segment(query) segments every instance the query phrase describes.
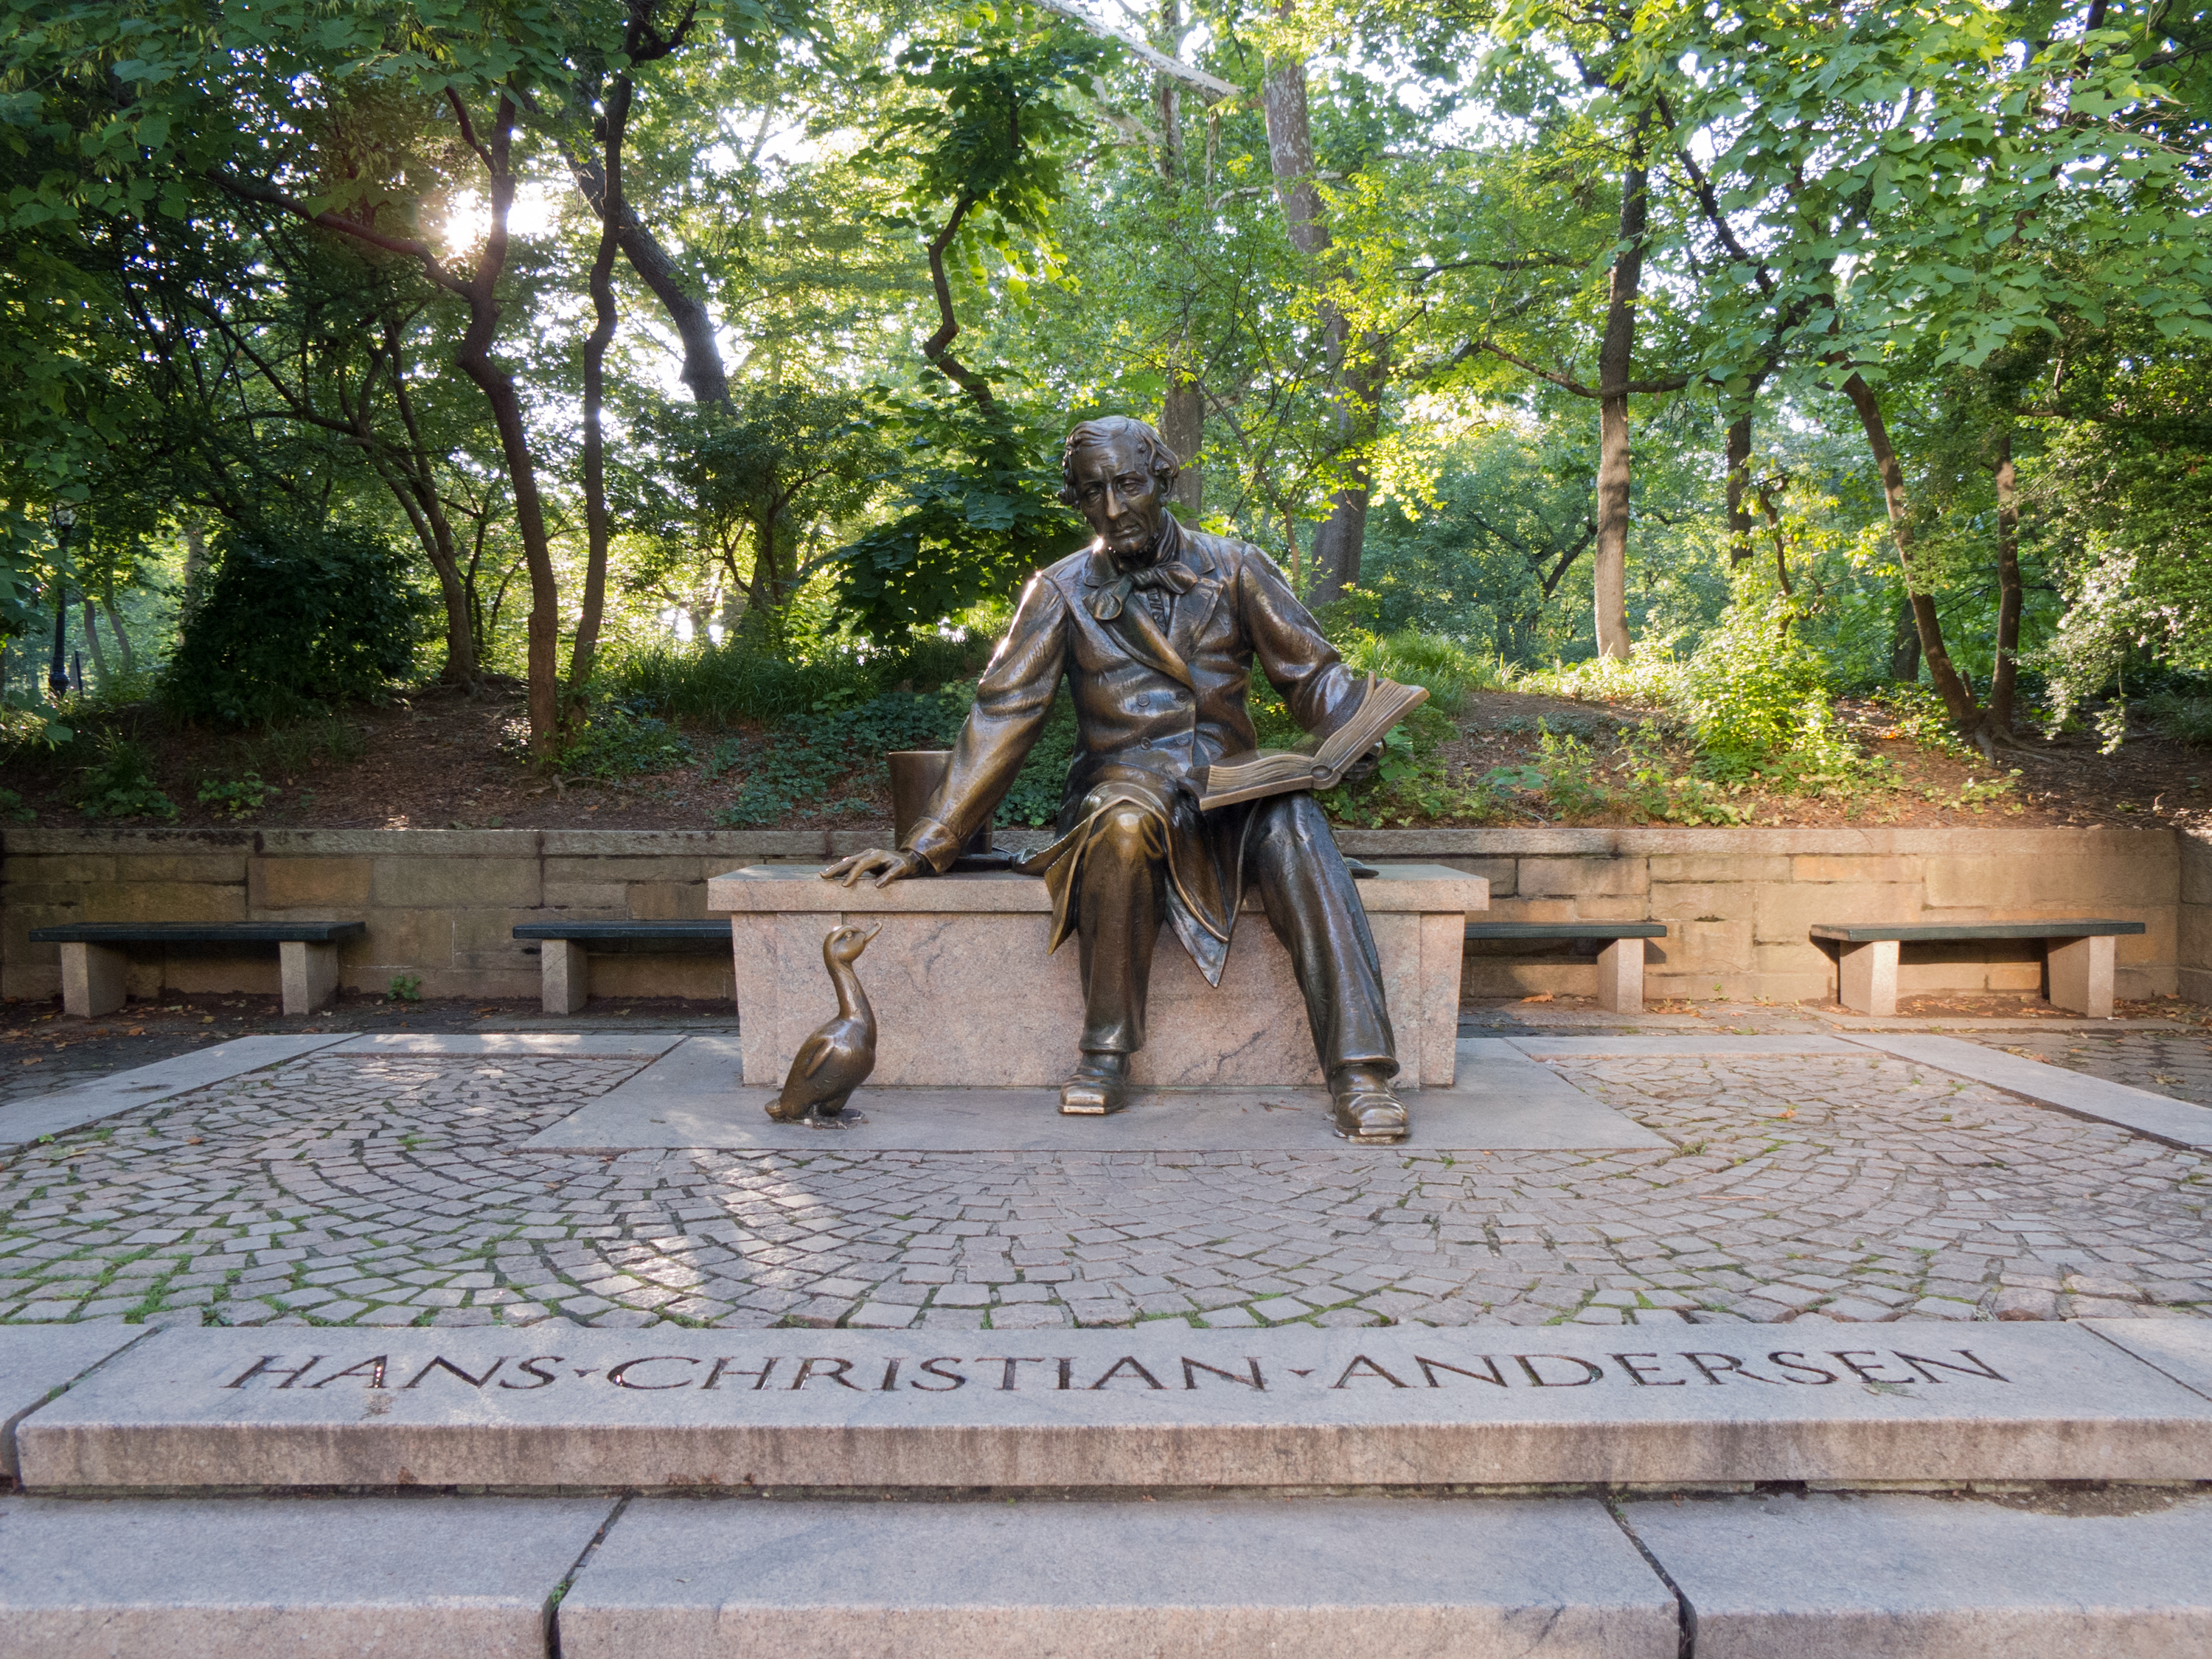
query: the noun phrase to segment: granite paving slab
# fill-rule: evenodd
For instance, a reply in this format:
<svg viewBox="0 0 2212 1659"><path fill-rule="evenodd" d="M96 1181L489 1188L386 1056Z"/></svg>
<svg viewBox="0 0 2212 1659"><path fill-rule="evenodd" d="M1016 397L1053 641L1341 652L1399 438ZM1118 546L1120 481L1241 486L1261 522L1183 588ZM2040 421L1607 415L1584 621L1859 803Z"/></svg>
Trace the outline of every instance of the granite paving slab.
<svg viewBox="0 0 2212 1659"><path fill-rule="evenodd" d="M1863 1036L1847 1041L2015 1093L2075 1115L2116 1124L2177 1146L2212 1151L2212 1109L1960 1039L1934 1036Z"/></svg>
<svg viewBox="0 0 2212 1659"><path fill-rule="evenodd" d="M1952 1659L2193 1659L2212 1650L2212 1498L2149 1493L2104 1515L2094 1495L2053 1494L2037 1510L1984 1501L1891 1495L1853 1496L1814 1493L1627 1503L1623 1514L1692 1609L1695 1659L1888 1659L1922 1655Z"/></svg>
<svg viewBox="0 0 2212 1659"><path fill-rule="evenodd" d="M778 1122L766 1115L779 1090L743 1085L736 1039L695 1036L580 1111L524 1142L529 1149L599 1151L673 1148L822 1152L1181 1152L1278 1151L1364 1152L1334 1136L1327 1091L1320 1088L1137 1090L1125 1110L1102 1119L1060 1115L1055 1089L862 1088L849 1103L860 1119L836 1127ZM1526 1058L1493 1042L1473 1057L1462 1039L1460 1083L1451 1089L1407 1091L1414 1128L1405 1146L1412 1151L1666 1148L1671 1143Z"/></svg>
<svg viewBox="0 0 2212 1659"><path fill-rule="evenodd" d="M609 1498L522 1500L433 1496L264 1502L228 1498L71 1499L0 1498L0 1650L15 1659L357 1659L357 1656L467 1654L471 1659L544 1659L553 1597L615 1505Z"/></svg>
<svg viewBox="0 0 2212 1659"><path fill-rule="evenodd" d="M2195 1391L2212 1400L2212 1323L2195 1321L2083 1320L2083 1325Z"/></svg>
<svg viewBox="0 0 2212 1659"><path fill-rule="evenodd" d="M1804 1054L1833 1055L1854 1053L1854 1045L1844 1040L1826 1035L1698 1034L1687 1035L1554 1037L1519 1036L1502 1040L1533 1059L1759 1057Z"/></svg>
<svg viewBox="0 0 2212 1659"><path fill-rule="evenodd" d="M255 1036L238 1038L196 1051L108 1075L51 1094L16 1101L0 1108L0 1148L31 1143L44 1136L62 1133L112 1115L232 1079L346 1042L344 1033Z"/></svg>
<svg viewBox="0 0 2212 1659"><path fill-rule="evenodd" d="M96 1326L0 1327L0 1474L12 1480L17 1472L14 1433L17 1422L102 1361L148 1334L144 1328L100 1324Z"/></svg>
<svg viewBox="0 0 2212 1659"><path fill-rule="evenodd" d="M1142 1325L1130 1331L582 1330L169 1329L158 1333L21 1422L16 1437L26 1489L408 1486L759 1488L1516 1485L1788 1481L2212 1479L2212 1403L2091 1332L2068 1325L1935 1323L1778 1331L1744 1327L1628 1331L1591 1328L1225 1331Z"/></svg>
<svg viewBox="0 0 2212 1659"><path fill-rule="evenodd" d="M1152 1659L1168 1652L1223 1659L1338 1659L1355 1652L1424 1658L1509 1653L1571 1659L1675 1659L1680 1633L1674 1599L1595 1501L1316 1500L904 1504L647 1498L634 1503L562 1601L559 1619L563 1659L775 1655L787 1659L896 1653L902 1659Z"/></svg>
<svg viewBox="0 0 2212 1659"><path fill-rule="evenodd" d="M553 1032L495 1031L459 1033L380 1033L356 1036L341 1042L332 1052L344 1055L416 1055L469 1057L504 1055L589 1058L658 1057L686 1039L681 1030L641 1030L634 1031L596 1030Z"/></svg>

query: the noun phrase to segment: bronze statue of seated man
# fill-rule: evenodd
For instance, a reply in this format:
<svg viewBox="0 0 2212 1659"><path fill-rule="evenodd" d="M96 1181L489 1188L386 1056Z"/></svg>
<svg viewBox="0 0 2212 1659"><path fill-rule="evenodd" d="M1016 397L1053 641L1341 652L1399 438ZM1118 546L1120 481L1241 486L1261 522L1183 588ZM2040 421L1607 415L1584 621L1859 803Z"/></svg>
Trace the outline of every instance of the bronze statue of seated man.
<svg viewBox="0 0 2212 1659"><path fill-rule="evenodd" d="M1325 729L1357 703L1361 689L1271 559L1253 544L1185 529L1165 509L1180 462L1149 425L1116 416L1078 425L1065 446L1063 500L1079 509L1096 533L1091 545L1034 575L984 677L941 786L899 849L870 849L823 872L848 885L872 874L878 884L944 871L1006 793L1047 720L1062 675L1071 683L1079 732L1054 842L1020 866L1045 878L1054 899L1048 950L1076 934L1085 1011L1076 1067L1060 1091L1063 1113L1106 1114L1125 1102L1130 1057L1143 1046L1151 954L1164 920L1212 985L1219 983L1243 894L1256 884L1270 925L1291 955L1341 1135L1366 1143L1402 1140L1409 1120L1391 1087L1398 1069L1375 945L1352 878L1313 795L1300 792L1200 811L1195 781L1212 762L1255 746L1245 694L1255 661L1303 726Z"/></svg>

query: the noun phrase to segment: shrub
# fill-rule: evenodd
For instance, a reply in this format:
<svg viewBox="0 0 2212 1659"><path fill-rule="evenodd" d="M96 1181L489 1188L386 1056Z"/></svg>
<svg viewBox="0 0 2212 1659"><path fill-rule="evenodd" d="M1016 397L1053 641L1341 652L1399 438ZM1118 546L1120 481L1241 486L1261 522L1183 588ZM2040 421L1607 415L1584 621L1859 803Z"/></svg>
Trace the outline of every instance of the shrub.
<svg viewBox="0 0 2212 1659"><path fill-rule="evenodd" d="M225 782L212 778L202 781L198 792L198 799L234 818L243 818L260 810L269 799L282 793L282 790L264 781L258 775L250 773L235 781Z"/></svg>
<svg viewBox="0 0 2212 1659"><path fill-rule="evenodd" d="M1342 652L1347 665L1359 672L1373 672L1387 678L1425 687L1435 707L1447 713L1457 710L1470 692L1496 686L1500 678L1493 665L1449 638L1408 628L1385 635L1362 633L1346 641Z"/></svg>
<svg viewBox="0 0 2212 1659"><path fill-rule="evenodd" d="M173 821L179 810L161 788L151 773L149 760L143 749L121 732L109 732L95 739L94 764L82 769L83 781L76 795L76 804L88 818L125 819L147 817Z"/></svg>
<svg viewBox="0 0 2212 1659"><path fill-rule="evenodd" d="M163 683L163 700L178 714L243 726L289 720L345 699L376 697L410 672L424 601L407 585L407 562L396 548L371 532L346 526L262 526L227 531L216 565L189 617Z"/></svg>

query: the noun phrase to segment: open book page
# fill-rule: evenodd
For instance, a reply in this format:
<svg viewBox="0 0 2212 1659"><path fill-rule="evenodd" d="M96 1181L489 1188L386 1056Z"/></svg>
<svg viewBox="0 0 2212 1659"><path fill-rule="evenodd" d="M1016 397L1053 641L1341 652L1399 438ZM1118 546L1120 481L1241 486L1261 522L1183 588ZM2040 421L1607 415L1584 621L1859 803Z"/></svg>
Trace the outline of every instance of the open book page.
<svg viewBox="0 0 2212 1659"><path fill-rule="evenodd" d="M1292 750L1260 750L1224 758L1206 769L1199 804L1203 810L1302 789L1324 790L1334 787L1357 761L1429 695L1425 689L1381 679L1370 674L1357 708L1323 738L1310 753Z"/></svg>

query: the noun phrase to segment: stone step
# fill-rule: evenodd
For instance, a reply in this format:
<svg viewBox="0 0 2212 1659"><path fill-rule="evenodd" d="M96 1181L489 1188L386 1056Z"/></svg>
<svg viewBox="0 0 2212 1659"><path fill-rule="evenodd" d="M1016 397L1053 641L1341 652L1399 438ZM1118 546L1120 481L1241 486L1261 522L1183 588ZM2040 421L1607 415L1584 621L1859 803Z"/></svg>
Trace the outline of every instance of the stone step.
<svg viewBox="0 0 2212 1659"><path fill-rule="evenodd" d="M471 1659L547 1659L553 1598L615 1506L612 1498L475 1499L429 1496L406 1498L258 1500L231 1498L111 1499L0 1498L0 1650L13 1659L338 1659L339 1656L465 1654Z"/></svg>
<svg viewBox="0 0 2212 1659"><path fill-rule="evenodd" d="M634 1502L562 1600L559 1624L563 1659L628 1659L638 1654L817 1656L899 1655L901 1659L1152 1659L1161 1654L1206 1655L1208 1659L1338 1659L1355 1652L1417 1656L1534 1653L1609 1659L1674 1659L1680 1630L1675 1599L1596 1501L1267 1500L1096 1504L868 1504L659 1498Z"/></svg>
<svg viewBox="0 0 2212 1659"><path fill-rule="evenodd" d="M846 1489L1682 1486L1755 1482L2212 1480L2212 1398L2187 1382L2177 1337L2162 1360L2081 1325L1911 1323L1799 1325L1195 1330L1162 1324L1123 1330L974 1333L861 1331L168 1329L149 1335L15 1425L16 1454L26 1489L81 1492L223 1488Z"/></svg>
<svg viewBox="0 0 2212 1659"><path fill-rule="evenodd" d="M11 1659L338 1659L339 1655L464 1653L489 1659L1148 1659L1170 1652L1224 1659L1330 1659L1370 1651L1419 1659L1519 1655L1567 1659L2175 1659L2212 1650L2212 1495L2170 1489L2070 1487L1982 1498L1797 1492L1630 1501L1614 1511L1589 1498L1242 1498L1176 1501L863 1502L708 1497L0 1498L0 1645Z"/></svg>
<svg viewBox="0 0 2212 1659"><path fill-rule="evenodd" d="M2180 1659L2212 1651L2212 1498L2165 1490L2021 1493L2001 1500L1816 1493L1629 1503L1622 1509L1626 1522L1686 1602L1694 1659L1888 1659L1925 1655L1953 1659Z"/></svg>

